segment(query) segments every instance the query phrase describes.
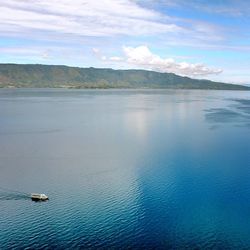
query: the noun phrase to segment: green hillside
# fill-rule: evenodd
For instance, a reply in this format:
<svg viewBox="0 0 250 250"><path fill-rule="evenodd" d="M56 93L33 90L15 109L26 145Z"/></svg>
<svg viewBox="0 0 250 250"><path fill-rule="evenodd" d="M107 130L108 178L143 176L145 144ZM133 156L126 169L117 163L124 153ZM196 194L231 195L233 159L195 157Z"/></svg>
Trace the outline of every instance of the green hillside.
<svg viewBox="0 0 250 250"><path fill-rule="evenodd" d="M38 88L51 87L86 88L160 88L183 89L203 89L238 90L250 90L250 87L238 85L215 82L207 80L200 80L179 76L172 73L161 73L152 71L140 70L118 70L108 69L86 68L70 67L66 66L44 65L0 64L0 87L31 87Z"/></svg>

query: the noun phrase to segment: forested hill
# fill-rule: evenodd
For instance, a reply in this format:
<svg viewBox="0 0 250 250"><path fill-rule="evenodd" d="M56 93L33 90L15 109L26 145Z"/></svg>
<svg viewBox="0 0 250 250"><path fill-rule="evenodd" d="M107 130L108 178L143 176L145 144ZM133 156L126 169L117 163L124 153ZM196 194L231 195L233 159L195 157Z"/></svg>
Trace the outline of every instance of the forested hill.
<svg viewBox="0 0 250 250"><path fill-rule="evenodd" d="M200 80L179 76L172 73L161 73L152 71L140 70L120 70L92 68L83 68L63 66L30 64L0 64L0 87L37 87L41 88L48 87L54 88L57 87L80 88L160 88L183 89L208 89L231 90L250 90L250 87L239 85L229 84L217 82L213 82L208 80Z"/></svg>

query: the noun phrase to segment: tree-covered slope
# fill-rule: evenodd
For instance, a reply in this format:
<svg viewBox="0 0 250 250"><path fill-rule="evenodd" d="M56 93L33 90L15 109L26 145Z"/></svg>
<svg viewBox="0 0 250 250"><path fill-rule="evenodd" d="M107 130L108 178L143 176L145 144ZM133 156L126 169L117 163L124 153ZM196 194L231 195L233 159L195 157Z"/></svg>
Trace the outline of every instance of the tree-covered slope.
<svg viewBox="0 0 250 250"><path fill-rule="evenodd" d="M161 73L152 71L140 70L119 70L107 69L87 68L69 67L65 66L26 64L0 64L0 87L62 87L85 88L164 88L187 89L217 89L250 90L250 88L245 86L208 81L209 80L198 80L180 76L170 73Z"/></svg>

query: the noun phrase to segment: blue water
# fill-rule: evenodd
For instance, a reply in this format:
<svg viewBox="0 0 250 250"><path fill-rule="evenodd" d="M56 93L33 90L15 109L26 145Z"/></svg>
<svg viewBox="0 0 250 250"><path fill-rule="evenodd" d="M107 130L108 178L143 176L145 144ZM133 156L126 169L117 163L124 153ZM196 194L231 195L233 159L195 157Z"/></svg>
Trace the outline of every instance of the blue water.
<svg viewBox="0 0 250 250"><path fill-rule="evenodd" d="M235 91L141 90L117 90L9 89L1 89L0 94L0 249L142 249L250 249L250 92ZM38 192L48 194L51 199L47 202L32 202L25 193ZM13 192L17 190L24 193Z"/></svg>

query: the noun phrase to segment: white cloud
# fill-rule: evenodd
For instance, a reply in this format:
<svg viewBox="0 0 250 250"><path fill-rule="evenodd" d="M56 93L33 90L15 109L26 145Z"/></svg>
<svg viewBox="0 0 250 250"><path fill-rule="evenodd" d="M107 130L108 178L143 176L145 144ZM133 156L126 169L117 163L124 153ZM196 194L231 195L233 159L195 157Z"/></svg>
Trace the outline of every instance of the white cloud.
<svg viewBox="0 0 250 250"><path fill-rule="evenodd" d="M139 6L136 2L127 0L104 0L100 1L86 0L76 0L72 1L68 0L41 0L37 1L7 0L2 0L0 8L0 33L8 35L12 32L20 36L25 33L31 35L33 31L39 34L48 36L61 34L81 36L101 36L124 35L131 35L136 36L148 34L171 32L178 32L183 29L176 24L166 21L166 18L159 13Z"/></svg>
<svg viewBox="0 0 250 250"><path fill-rule="evenodd" d="M162 58L157 55L152 53L147 46L139 46L134 48L132 47L123 47L123 50L126 56L126 61L131 64L145 67L146 68L163 72L171 72L184 75L201 75L218 74L223 71L220 69L213 69L206 66L200 63L196 64L184 62L177 62L172 58Z"/></svg>
<svg viewBox="0 0 250 250"><path fill-rule="evenodd" d="M169 72L178 74L183 75L196 76L216 74L222 73L222 69L216 69L208 67L203 64L199 63L177 62L172 58L163 58L151 52L147 46L144 45L136 47L130 47L124 46L123 51L125 56L124 58L118 57L111 57L104 59L116 62L120 62L122 61L132 65L161 72Z"/></svg>
<svg viewBox="0 0 250 250"><path fill-rule="evenodd" d="M97 48L92 48L92 52L97 55L98 53L99 55L100 50Z"/></svg>
<svg viewBox="0 0 250 250"><path fill-rule="evenodd" d="M42 55L42 58L46 60L51 58L51 54L50 56L51 51L49 50L45 51Z"/></svg>
<svg viewBox="0 0 250 250"><path fill-rule="evenodd" d="M124 60L123 59L122 57L114 56L112 57L111 57L108 59L115 62L119 62Z"/></svg>
<svg viewBox="0 0 250 250"><path fill-rule="evenodd" d="M101 50L98 48L92 48L92 52L95 56L96 57L100 60L102 61L106 61L107 59L107 57L106 56L102 54Z"/></svg>
<svg viewBox="0 0 250 250"><path fill-rule="evenodd" d="M85 51L80 48L68 47L63 47L47 45L39 46L40 45L20 46L12 46L8 45L10 46L1 46L0 49L0 53L1 57L5 58L7 56L11 58L15 58L18 62L18 59L23 58L27 59L29 62L29 59L35 59L34 63L41 60L48 60L52 63L54 59L67 59L72 58L77 59L81 59L85 57L84 52Z"/></svg>
<svg viewBox="0 0 250 250"><path fill-rule="evenodd" d="M100 57L102 61L106 61L107 59L107 57L106 56L102 56Z"/></svg>

